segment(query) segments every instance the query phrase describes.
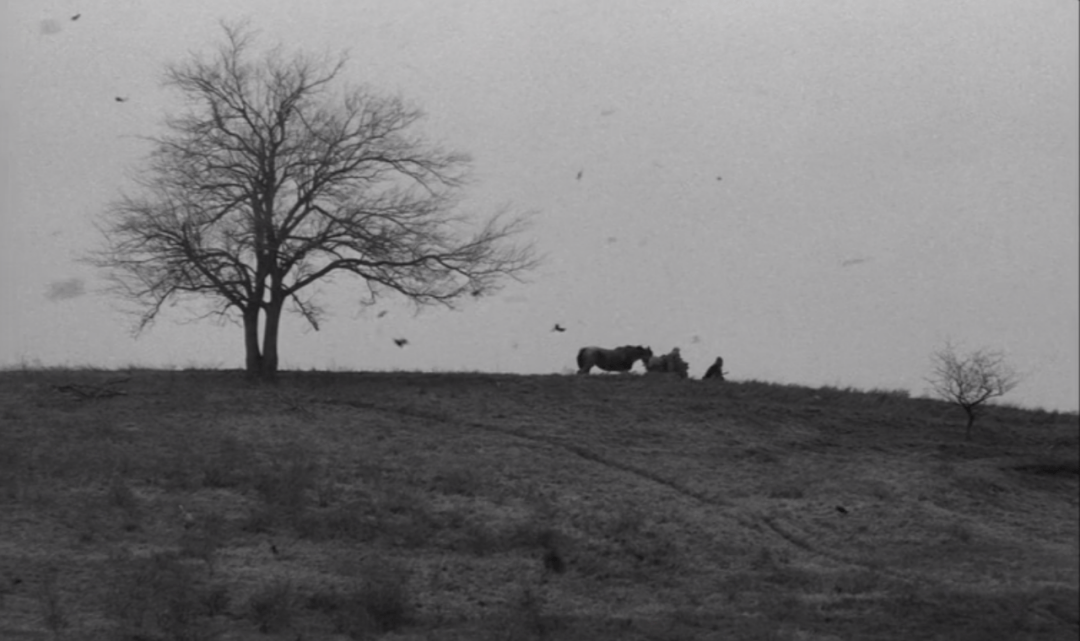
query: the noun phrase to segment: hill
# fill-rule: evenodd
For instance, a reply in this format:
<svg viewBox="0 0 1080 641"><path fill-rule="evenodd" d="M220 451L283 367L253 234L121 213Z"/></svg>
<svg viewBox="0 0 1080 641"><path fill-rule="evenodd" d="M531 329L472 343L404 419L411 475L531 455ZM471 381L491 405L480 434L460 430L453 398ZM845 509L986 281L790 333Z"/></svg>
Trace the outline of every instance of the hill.
<svg viewBox="0 0 1080 641"><path fill-rule="evenodd" d="M45 370L0 372L0 637L7 639L369 639L1004 639L1075 639L1078 632L1078 475L1080 419L1075 415L996 407L976 424L973 442L963 441L963 415L951 405L898 393L806 388L751 382L682 381L664 377L387 373L285 373L275 387L246 383L238 372Z"/></svg>

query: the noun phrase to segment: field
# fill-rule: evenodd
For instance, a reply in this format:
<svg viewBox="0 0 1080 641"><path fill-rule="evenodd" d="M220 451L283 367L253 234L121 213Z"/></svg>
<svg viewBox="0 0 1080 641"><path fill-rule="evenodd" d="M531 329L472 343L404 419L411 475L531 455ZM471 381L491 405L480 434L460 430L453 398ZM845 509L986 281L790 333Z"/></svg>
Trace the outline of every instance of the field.
<svg viewBox="0 0 1080 641"><path fill-rule="evenodd" d="M963 413L953 406L896 392L805 388L756 382L719 383L633 376L522 376L489 374L289 372L274 386L247 383L238 372L25 370L0 373L0 639L459 639L464 640L593 639L959 640L1076 639L1078 634L1078 473L1078 415L996 407L976 423L972 442L963 439Z"/></svg>

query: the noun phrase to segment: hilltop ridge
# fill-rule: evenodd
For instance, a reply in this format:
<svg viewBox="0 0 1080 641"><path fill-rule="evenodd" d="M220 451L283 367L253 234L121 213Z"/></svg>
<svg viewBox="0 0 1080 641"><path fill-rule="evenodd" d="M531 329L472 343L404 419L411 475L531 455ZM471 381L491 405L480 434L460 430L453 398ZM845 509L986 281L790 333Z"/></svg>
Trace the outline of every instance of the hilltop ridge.
<svg viewBox="0 0 1080 641"><path fill-rule="evenodd" d="M44 588L9 590L0 617L0 631L45 639L38 605L51 584L71 624L88 633L137 629L129 583L149 572L174 573L195 599L214 593L225 602L174 625L260 639L257 633L354 636L384 632L441 638L922 638L1073 638L1078 630L1078 415L994 406L976 425L973 442L963 441L963 414L946 403L885 391L864 392L751 382L682 381L664 377L411 373L284 372L275 386L248 384L235 372L29 371L0 373L0 451L5 452L0 491L11 519L0 533L0 577ZM289 614L287 621L261 620L258 605L268 599ZM113 604L104 617L92 605L102 599ZM167 609L168 603L145 602L143 610ZM49 565L49 558L70 559L63 568Z"/></svg>

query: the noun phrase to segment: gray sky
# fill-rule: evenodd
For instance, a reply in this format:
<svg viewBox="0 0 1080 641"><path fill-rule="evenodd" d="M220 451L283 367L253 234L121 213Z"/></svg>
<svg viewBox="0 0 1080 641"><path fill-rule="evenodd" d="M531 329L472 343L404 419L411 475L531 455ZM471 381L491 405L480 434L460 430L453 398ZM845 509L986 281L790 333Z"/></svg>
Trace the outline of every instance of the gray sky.
<svg viewBox="0 0 1080 641"><path fill-rule="evenodd" d="M320 333L289 317L280 343L284 368L413 369L561 372L582 345L648 344L661 353L678 345L696 377L720 354L732 378L925 391L930 354L947 340L1001 349L1027 378L1006 400L1031 406L1076 410L1080 401L1080 129L1078 5L1074 0L731 1L601 2L488 0L471 2L201 0L5 2L0 13L3 231L0 235L0 363L242 367L243 341L238 327L189 322L182 308L168 310L150 332L133 341L129 321L99 294L100 277L74 260L97 242L91 219L130 182L165 114L182 106L160 83L163 64L212 47L222 38L218 20L250 17L264 44L351 57L343 78L412 100L429 114L423 126L429 137L475 156L474 172L464 205L486 215L503 203L537 212L532 236L549 260L525 285L511 285L495 297L418 315L393 301L362 312L342 280L324 291L333 313Z"/></svg>

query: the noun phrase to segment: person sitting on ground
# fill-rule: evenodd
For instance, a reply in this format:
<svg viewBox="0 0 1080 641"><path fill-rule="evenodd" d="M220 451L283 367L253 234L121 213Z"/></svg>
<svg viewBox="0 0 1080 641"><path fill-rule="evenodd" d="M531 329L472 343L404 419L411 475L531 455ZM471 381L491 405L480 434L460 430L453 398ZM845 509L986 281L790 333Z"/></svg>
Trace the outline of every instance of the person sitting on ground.
<svg viewBox="0 0 1080 641"><path fill-rule="evenodd" d="M723 361L722 357L717 357L715 362L708 368L703 377L703 381L714 377L720 381L724 381Z"/></svg>

